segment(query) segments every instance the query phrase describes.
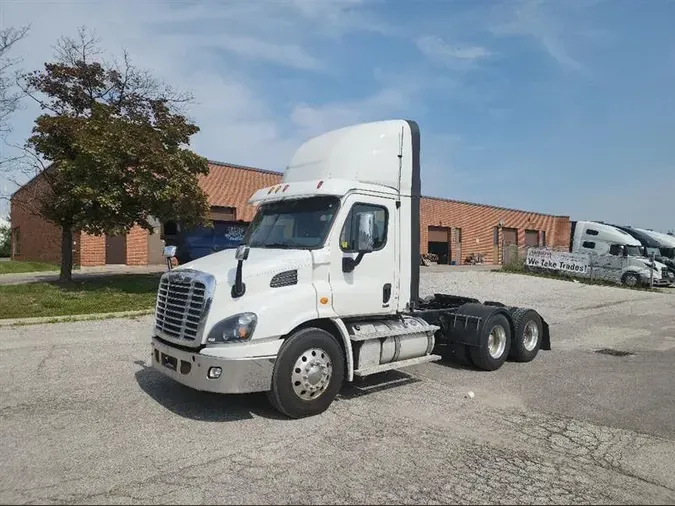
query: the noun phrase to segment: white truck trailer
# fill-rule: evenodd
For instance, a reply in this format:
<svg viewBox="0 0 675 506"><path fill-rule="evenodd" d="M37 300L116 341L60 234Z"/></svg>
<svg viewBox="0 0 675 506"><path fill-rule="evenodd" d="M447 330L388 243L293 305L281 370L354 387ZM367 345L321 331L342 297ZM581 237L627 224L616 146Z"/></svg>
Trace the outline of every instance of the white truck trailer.
<svg viewBox="0 0 675 506"><path fill-rule="evenodd" d="M550 349L549 326L536 310L442 294L420 299L420 133L415 121L393 120L361 124L328 132L306 142L296 151L279 184L258 190L249 201L259 206L240 248L210 255L166 272L160 280L152 339L152 364L158 371L196 390L224 393L267 392L272 405L291 418L319 414L328 408L346 381L388 370L438 360L445 354L459 354L482 370L498 370L509 356L516 361L531 361L541 349Z"/></svg>

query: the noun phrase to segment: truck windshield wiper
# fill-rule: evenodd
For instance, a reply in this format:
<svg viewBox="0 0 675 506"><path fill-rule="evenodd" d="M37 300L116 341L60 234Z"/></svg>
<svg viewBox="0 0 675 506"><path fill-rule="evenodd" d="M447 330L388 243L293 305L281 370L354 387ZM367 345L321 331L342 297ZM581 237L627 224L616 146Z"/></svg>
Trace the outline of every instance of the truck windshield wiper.
<svg viewBox="0 0 675 506"><path fill-rule="evenodd" d="M261 244L260 247L267 248L274 248L287 249L299 247L292 244L282 243L270 243L268 244Z"/></svg>

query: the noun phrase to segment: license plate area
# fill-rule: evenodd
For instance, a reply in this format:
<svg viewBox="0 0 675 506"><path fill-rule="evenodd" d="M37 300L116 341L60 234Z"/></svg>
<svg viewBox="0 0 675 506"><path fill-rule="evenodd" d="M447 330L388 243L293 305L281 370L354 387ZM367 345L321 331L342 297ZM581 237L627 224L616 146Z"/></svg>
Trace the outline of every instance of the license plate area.
<svg viewBox="0 0 675 506"><path fill-rule="evenodd" d="M176 358L166 354L162 353L161 354L161 362L163 366L175 371L177 370L177 365L178 361Z"/></svg>

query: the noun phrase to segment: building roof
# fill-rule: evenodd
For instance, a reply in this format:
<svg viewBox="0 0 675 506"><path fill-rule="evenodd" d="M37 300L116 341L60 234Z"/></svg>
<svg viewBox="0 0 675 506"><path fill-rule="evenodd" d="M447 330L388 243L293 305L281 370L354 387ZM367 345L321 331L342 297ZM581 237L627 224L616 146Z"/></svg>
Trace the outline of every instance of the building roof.
<svg viewBox="0 0 675 506"><path fill-rule="evenodd" d="M205 176L200 176L200 185L208 197L208 201L211 206L235 207L237 220L252 221L255 211L255 207L247 203L255 189L271 186L282 181L282 173L213 161L209 161L209 174Z"/></svg>
<svg viewBox="0 0 675 506"><path fill-rule="evenodd" d="M460 200L446 198L426 196L421 197L425 199L456 203L464 205L476 206L494 209L498 210L515 212L533 215L542 216L549 216L557 218L569 218L569 216L560 215L556 215L520 209L504 207L495 205L474 203Z"/></svg>
<svg viewBox="0 0 675 506"><path fill-rule="evenodd" d="M282 182L283 172L263 169L212 160L208 160L210 174L199 177L200 185L208 197L208 201L211 206L232 207L237 209L237 220L251 221L255 213L255 208L247 202L255 190ZM569 217L484 204L475 203L452 199L437 197L423 196L422 198L427 199L495 209L499 210L520 212L535 215L568 218ZM15 192L13 196L35 180L37 176L30 180Z"/></svg>
<svg viewBox="0 0 675 506"><path fill-rule="evenodd" d="M208 176L202 177L202 187L209 196L209 203L214 206L221 206L243 208L253 192L252 188L264 188L281 182L284 173L268 170L214 161L209 160L209 165L211 170ZM422 198L427 199L473 206L485 207L499 210L519 212L534 215L567 218L567 216L560 216L537 212L523 210L438 197L422 196ZM235 187L234 193L229 189Z"/></svg>

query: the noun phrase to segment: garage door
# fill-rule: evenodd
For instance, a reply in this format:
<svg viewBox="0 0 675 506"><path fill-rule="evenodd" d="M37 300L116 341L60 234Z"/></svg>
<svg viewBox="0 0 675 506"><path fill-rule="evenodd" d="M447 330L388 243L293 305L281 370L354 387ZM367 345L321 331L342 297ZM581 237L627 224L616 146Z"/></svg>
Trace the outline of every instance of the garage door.
<svg viewBox="0 0 675 506"><path fill-rule="evenodd" d="M449 242L449 237L450 229L442 227L429 227L428 232L428 242Z"/></svg>
<svg viewBox="0 0 675 506"><path fill-rule="evenodd" d="M514 244L514 245L518 245L517 236L517 229L513 228L503 228L502 230L503 240L503 244L506 246Z"/></svg>
<svg viewBox="0 0 675 506"><path fill-rule="evenodd" d="M105 239L105 244L106 248L105 255L105 264L126 264L126 235L112 235L114 236L107 235Z"/></svg>
<svg viewBox="0 0 675 506"><path fill-rule="evenodd" d="M526 230L525 233L525 246L528 247L537 247L538 245L538 231L532 230Z"/></svg>

